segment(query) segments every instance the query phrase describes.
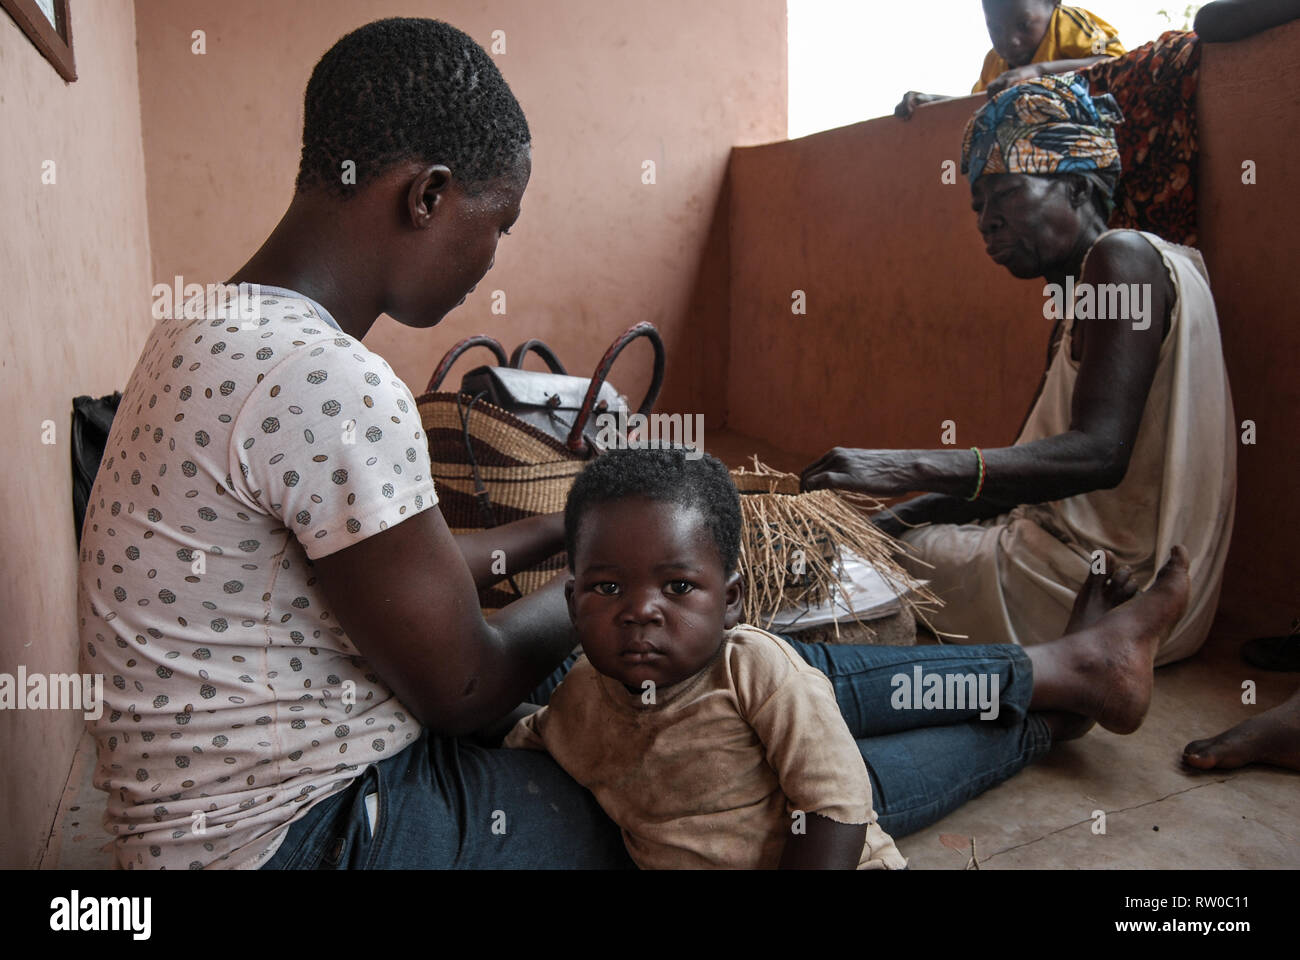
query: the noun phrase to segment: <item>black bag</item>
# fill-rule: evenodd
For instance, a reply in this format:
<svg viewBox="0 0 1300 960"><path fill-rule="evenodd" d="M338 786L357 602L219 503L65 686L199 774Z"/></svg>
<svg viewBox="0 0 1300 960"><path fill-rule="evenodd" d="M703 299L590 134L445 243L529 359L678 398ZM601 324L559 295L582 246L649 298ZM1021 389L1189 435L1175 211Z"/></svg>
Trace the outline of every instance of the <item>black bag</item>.
<svg viewBox="0 0 1300 960"><path fill-rule="evenodd" d="M630 327L612 343L590 378L570 376L552 350L540 340L529 339L516 348L508 361L499 343L488 336L471 337L458 343L442 359L430 380L425 393L436 393L457 357L473 346L487 346L497 357L498 365L477 367L464 375L459 393L485 401L565 444L570 451L583 457L591 456L599 430L594 418L604 414L625 415L630 412L626 399L605 379L616 358L627 345L640 338L648 338L654 349L654 363L651 386L636 413L650 414L664 378L665 350L657 329L651 323L641 322ZM534 352L548 365L549 374L521 368L528 352Z"/></svg>
<svg viewBox="0 0 1300 960"><path fill-rule="evenodd" d="M92 487L105 451L111 426L123 394L119 391L95 400L89 396L76 396L73 401L71 460L73 483L73 505L77 544L81 542L82 528Z"/></svg>

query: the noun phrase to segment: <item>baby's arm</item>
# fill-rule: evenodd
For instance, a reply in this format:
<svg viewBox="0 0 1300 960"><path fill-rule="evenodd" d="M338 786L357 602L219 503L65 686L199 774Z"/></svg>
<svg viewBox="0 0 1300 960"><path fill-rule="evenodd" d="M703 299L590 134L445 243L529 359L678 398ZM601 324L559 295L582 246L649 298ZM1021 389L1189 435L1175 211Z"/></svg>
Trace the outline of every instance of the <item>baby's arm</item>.
<svg viewBox="0 0 1300 960"><path fill-rule="evenodd" d="M779 865L779 869L831 869L854 870L858 867L866 837L867 824L843 824L814 813L806 815L803 834L793 832L787 842Z"/></svg>
<svg viewBox="0 0 1300 960"><path fill-rule="evenodd" d="M924 104L942 101L952 98L942 95L928 94L915 91L908 91L895 109L894 114L898 119L909 120L917 107Z"/></svg>
<svg viewBox="0 0 1300 960"><path fill-rule="evenodd" d="M860 863L872 814L870 782L862 756L839 710L830 685L823 675L807 670L787 674L773 691L764 685L757 691L763 702L746 719L762 743L766 758L776 775L788 803L787 838L779 866L783 869L856 869Z"/></svg>

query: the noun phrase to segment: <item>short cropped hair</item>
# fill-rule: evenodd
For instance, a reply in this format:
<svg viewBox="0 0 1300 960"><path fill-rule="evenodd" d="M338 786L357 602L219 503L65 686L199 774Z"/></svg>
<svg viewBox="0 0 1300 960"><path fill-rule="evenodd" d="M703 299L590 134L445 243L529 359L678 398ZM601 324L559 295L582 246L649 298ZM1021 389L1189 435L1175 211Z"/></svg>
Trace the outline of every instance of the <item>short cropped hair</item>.
<svg viewBox="0 0 1300 960"><path fill-rule="evenodd" d="M982 4L985 8L1003 6L1010 0L982 0ZM1054 7L1059 6L1063 0L1042 0L1043 4Z"/></svg>
<svg viewBox="0 0 1300 960"><path fill-rule="evenodd" d="M717 548L725 574L730 575L737 568L742 524L739 494L725 465L708 454L689 460L683 448L615 449L598 456L577 477L569 494L565 510L565 540L570 569L573 570L577 533L584 514L591 506L636 497L694 508L701 513Z"/></svg>
<svg viewBox="0 0 1300 960"><path fill-rule="evenodd" d="M425 165L444 164L470 193L512 170L532 140L523 111L491 57L467 34L441 21L418 18L392 18L372 22L345 35L324 54L312 72L305 94L303 139L297 189L321 188L338 197L347 197L396 164L413 160ZM345 183L344 162L355 163L355 184Z"/></svg>

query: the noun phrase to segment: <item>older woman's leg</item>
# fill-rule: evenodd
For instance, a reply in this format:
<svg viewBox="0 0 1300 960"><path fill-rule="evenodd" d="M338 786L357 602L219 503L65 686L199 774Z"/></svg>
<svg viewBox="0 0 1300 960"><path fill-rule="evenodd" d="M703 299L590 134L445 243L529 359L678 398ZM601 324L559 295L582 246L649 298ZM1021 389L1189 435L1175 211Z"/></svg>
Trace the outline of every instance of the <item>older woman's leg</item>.
<svg viewBox="0 0 1300 960"><path fill-rule="evenodd" d="M930 525L908 531L902 538L910 549L899 558L914 576L929 581L930 588L945 604L929 618L933 627L951 642L975 644L1016 643L1029 646L1058 639L1066 630L1072 606L1091 569L1087 555L1050 534L1030 518L1013 514L980 523Z"/></svg>

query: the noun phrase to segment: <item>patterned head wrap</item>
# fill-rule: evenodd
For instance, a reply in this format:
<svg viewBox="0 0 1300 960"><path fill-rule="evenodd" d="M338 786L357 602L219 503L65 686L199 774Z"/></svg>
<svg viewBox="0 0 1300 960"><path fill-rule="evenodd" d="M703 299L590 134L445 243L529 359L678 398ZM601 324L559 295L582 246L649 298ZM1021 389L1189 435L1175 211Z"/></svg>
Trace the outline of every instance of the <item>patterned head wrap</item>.
<svg viewBox="0 0 1300 960"><path fill-rule="evenodd" d="M1009 87L988 101L969 121L964 131L961 168L972 184L982 176L1001 173L1026 174L1081 174L1103 189L1108 205L1113 204L1112 196L1122 168L1114 126L1125 121L1117 103L1110 94L1091 96L1088 81L1079 74L1046 75Z"/></svg>

